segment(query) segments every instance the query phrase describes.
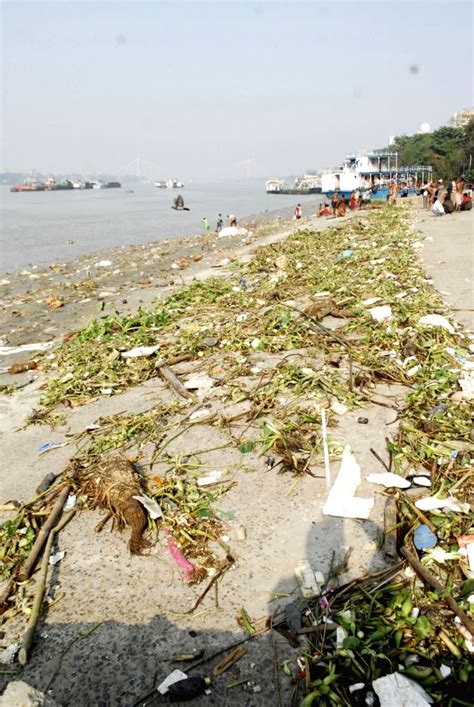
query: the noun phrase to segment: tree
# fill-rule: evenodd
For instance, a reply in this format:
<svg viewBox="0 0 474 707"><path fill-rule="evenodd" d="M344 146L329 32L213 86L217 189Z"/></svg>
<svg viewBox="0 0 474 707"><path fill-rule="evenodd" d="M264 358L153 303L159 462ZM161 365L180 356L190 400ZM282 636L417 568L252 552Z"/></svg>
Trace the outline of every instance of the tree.
<svg viewBox="0 0 474 707"><path fill-rule="evenodd" d="M469 180L474 180L474 119L471 119L465 129L443 126L432 133L426 133L409 136L404 135L396 137L393 145L399 156L398 162L400 166L407 166L417 164L432 164L434 172L433 177L449 180L462 174Z"/></svg>

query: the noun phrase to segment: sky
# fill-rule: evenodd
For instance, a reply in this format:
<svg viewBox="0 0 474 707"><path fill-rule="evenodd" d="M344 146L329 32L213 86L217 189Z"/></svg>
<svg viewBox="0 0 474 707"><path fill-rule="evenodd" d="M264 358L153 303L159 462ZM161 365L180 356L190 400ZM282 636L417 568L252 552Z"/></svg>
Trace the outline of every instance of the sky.
<svg viewBox="0 0 474 707"><path fill-rule="evenodd" d="M3 95L1 129L2 151L0 170L125 174L134 170L133 159L141 157L141 172L155 178L214 179L253 176L283 176L337 165L346 153L388 145L390 135L413 134L424 121L435 128L446 122L453 112L472 105L472 4L453 0L392 1L234 2L87 1L30 2L2 0L2 73Z"/></svg>

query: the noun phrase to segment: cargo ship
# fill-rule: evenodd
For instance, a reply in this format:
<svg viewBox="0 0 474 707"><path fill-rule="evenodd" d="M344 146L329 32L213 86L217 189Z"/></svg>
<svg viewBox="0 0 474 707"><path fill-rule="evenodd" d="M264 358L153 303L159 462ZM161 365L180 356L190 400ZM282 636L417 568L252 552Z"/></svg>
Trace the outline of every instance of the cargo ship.
<svg viewBox="0 0 474 707"><path fill-rule="evenodd" d="M20 185L15 185L10 187L10 192L32 192L45 191L46 187L44 183L39 181L35 178L28 178Z"/></svg>

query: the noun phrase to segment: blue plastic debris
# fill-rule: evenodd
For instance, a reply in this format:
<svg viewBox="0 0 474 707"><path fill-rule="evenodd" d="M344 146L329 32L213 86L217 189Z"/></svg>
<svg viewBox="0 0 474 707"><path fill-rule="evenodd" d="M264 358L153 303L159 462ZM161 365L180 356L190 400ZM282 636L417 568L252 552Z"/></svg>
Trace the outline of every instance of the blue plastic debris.
<svg viewBox="0 0 474 707"><path fill-rule="evenodd" d="M40 446L37 450L38 454L41 455L50 450L66 446L68 442L49 442Z"/></svg>
<svg viewBox="0 0 474 707"><path fill-rule="evenodd" d="M352 257L353 255L353 250L348 249L343 251L342 252L338 257L340 259L347 259Z"/></svg>
<svg viewBox="0 0 474 707"><path fill-rule="evenodd" d="M413 538L415 547L420 550L427 549L433 547L437 544L437 537L424 523L415 530Z"/></svg>

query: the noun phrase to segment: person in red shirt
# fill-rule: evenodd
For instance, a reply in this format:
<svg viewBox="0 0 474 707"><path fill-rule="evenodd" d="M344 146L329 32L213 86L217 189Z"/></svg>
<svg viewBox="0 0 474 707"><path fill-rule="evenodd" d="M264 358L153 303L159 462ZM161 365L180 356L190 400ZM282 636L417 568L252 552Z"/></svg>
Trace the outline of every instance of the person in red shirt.
<svg viewBox="0 0 474 707"><path fill-rule="evenodd" d="M344 198L340 198L337 208L336 215L339 217L345 216L346 210L346 203Z"/></svg>
<svg viewBox="0 0 474 707"><path fill-rule="evenodd" d="M295 219L299 220L302 216L302 211L301 204L297 204L297 205L295 208L295 213L294 211Z"/></svg>
<svg viewBox="0 0 474 707"><path fill-rule="evenodd" d="M327 216L331 214L331 211L328 204L324 203L320 208L318 212L317 211L317 216L320 217Z"/></svg>

